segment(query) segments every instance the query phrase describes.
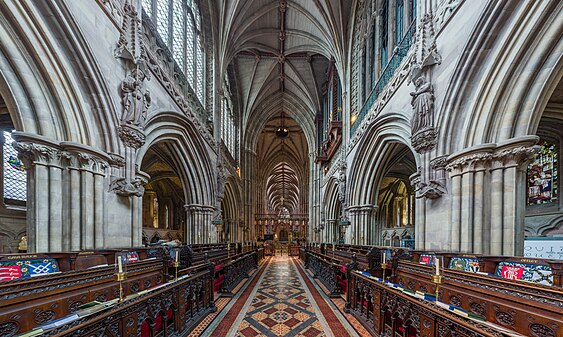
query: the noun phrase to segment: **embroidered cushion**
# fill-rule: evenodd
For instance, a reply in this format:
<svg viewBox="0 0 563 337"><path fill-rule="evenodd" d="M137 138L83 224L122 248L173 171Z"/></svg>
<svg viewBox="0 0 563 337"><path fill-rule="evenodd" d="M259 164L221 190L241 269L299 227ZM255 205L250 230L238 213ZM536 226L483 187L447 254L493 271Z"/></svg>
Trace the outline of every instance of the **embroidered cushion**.
<svg viewBox="0 0 563 337"><path fill-rule="evenodd" d="M57 261L51 258L46 258L44 259L23 260L13 261L6 261L0 262L0 281L7 281L20 278L28 278L47 274L59 271Z"/></svg>
<svg viewBox="0 0 563 337"><path fill-rule="evenodd" d="M495 275L503 278L515 280L521 280L536 283L553 286L553 276L550 266L512 262L501 262L497 267Z"/></svg>
<svg viewBox="0 0 563 337"><path fill-rule="evenodd" d="M450 260L449 267L449 269L460 270L458 271L475 272L479 272L480 270L478 259L472 258L455 257Z"/></svg>
<svg viewBox="0 0 563 337"><path fill-rule="evenodd" d="M434 255L426 254L421 254L419 259L419 263L432 266L433 264L434 266L435 257Z"/></svg>

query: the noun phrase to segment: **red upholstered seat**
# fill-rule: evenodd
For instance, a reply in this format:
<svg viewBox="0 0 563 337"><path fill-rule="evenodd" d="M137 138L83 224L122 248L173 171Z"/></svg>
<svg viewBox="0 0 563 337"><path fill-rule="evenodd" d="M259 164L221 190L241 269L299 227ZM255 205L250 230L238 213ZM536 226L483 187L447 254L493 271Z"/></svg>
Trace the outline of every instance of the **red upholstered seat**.
<svg viewBox="0 0 563 337"><path fill-rule="evenodd" d="M214 291L214 292L218 292L220 289L223 283L225 276L226 275L220 275L218 278L214 279L213 287Z"/></svg>
<svg viewBox="0 0 563 337"><path fill-rule="evenodd" d="M217 272L221 270L222 266L222 264L219 264L215 266L215 272Z"/></svg>
<svg viewBox="0 0 563 337"><path fill-rule="evenodd" d="M142 324L141 327L141 337L148 337L149 335L149 325L146 319Z"/></svg>
<svg viewBox="0 0 563 337"><path fill-rule="evenodd" d="M346 273L347 272L347 268L346 265L341 265L340 270L342 273Z"/></svg>

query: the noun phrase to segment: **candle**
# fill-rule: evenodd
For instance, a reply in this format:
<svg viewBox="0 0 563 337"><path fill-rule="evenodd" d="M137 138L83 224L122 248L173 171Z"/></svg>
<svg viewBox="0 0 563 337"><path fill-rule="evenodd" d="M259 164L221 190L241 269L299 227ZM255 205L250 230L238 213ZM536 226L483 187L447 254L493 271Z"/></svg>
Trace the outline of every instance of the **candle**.
<svg viewBox="0 0 563 337"><path fill-rule="evenodd" d="M382 262L383 264L386 263L386 255L384 251L382 254Z"/></svg>
<svg viewBox="0 0 563 337"><path fill-rule="evenodd" d="M120 274L123 273L123 269L121 257L120 255L118 258L118 271Z"/></svg>
<svg viewBox="0 0 563 337"><path fill-rule="evenodd" d="M175 262L179 262L179 250L176 250L175 253Z"/></svg>
<svg viewBox="0 0 563 337"><path fill-rule="evenodd" d="M436 258L435 267L435 273L436 275L440 275L440 273L439 269L440 259L438 258Z"/></svg>
<svg viewBox="0 0 563 337"><path fill-rule="evenodd" d="M333 242L332 249L334 253L335 250L335 245Z"/></svg>

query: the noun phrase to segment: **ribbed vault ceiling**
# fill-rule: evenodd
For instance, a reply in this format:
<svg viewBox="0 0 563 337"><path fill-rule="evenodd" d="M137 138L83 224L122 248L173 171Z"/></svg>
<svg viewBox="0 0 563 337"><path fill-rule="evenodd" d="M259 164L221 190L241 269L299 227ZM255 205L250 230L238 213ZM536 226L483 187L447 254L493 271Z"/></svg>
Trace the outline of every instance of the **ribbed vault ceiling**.
<svg viewBox="0 0 563 337"><path fill-rule="evenodd" d="M322 110L322 93L327 81L326 73L330 62L334 62L339 74L349 45L348 22L353 1L349 0L215 0L219 64L223 72L228 72L231 88L236 88L235 97L241 122L243 147L256 149L259 181L257 186L262 186L265 202L271 210L278 212L280 207L286 207L292 212L307 211L300 209L307 198L308 169L309 161L308 153L314 151L316 134L315 127L315 115ZM290 136L284 140L284 147L274 131L280 124L280 116L283 112L291 125Z"/></svg>

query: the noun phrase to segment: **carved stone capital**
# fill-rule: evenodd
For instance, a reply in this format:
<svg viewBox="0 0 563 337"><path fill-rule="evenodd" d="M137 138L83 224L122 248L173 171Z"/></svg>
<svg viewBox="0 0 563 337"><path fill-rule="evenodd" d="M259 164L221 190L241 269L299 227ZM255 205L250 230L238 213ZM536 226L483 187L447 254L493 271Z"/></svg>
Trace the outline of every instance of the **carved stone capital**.
<svg viewBox="0 0 563 337"><path fill-rule="evenodd" d="M493 155L493 159L496 161L501 162L506 166L519 166L524 164L528 162L538 151L540 147L534 146L532 147L520 146L514 148L502 150L498 152Z"/></svg>
<svg viewBox="0 0 563 337"><path fill-rule="evenodd" d="M18 156L21 160L25 162L28 167L32 164L53 164L56 159L60 158L59 150L49 146L41 144L24 142L20 142L14 141L12 144L13 148L18 152Z"/></svg>

